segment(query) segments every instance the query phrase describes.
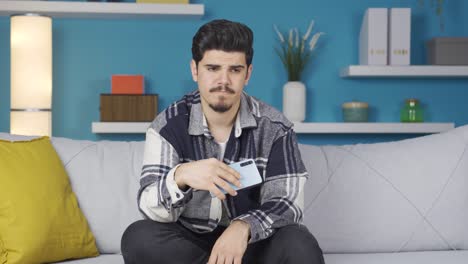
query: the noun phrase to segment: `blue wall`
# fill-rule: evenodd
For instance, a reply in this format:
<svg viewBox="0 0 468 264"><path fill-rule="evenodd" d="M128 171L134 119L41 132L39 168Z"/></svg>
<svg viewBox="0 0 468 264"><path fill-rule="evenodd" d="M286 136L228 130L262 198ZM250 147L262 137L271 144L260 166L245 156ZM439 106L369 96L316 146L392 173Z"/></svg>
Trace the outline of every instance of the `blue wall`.
<svg viewBox="0 0 468 264"><path fill-rule="evenodd" d="M419 98L425 105L426 122L455 122L457 126L468 123L468 79L343 79L339 77L339 69L358 62L358 34L364 10L369 7L412 7L412 64L425 64L425 41L436 36L468 36L468 20L462 10L468 10L468 1L448 0L444 10L445 31L441 32L438 19L429 5L421 7L416 0L362 0L358 1L338 0L319 1L313 0L279 0L259 1L241 0L233 1L207 0L194 2L205 4L205 16L201 19L130 19L116 20L53 19L54 48L53 135L79 139L108 139L143 140L145 135L96 135L91 132L91 122L99 120L99 93L110 93L110 75L115 74L143 74L146 78L146 92L160 94L160 111L185 93L197 88L191 79L189 68L191 41L192 36L201 25L215 18L225 18L243 22L250 26L255 34L254 74L246 91L281 110L282 86L286 81L286 74L273 48L278 42L271 25L276 24L283 30L298 26L303 32L312 18L316 21L316 29L327 33L321 40L313 62L303 75L307 87L307 113L306 122L341 122L341 103L351 100L362 100L370 103L372 111L370 119L377 122L399 122L399 110L404 99L410 97ZM10 85L9 56L9 18L0 17L0 132L9 132ZM383 141L410 137L410 135L300 135L300 142L318 144Z"/></svg>

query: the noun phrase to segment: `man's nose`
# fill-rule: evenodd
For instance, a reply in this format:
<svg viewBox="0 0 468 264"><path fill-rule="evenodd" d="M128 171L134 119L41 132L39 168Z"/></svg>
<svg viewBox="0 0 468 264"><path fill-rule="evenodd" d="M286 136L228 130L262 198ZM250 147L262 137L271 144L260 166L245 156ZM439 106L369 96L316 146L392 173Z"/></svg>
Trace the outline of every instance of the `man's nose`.
<svg viewBox="0 0 468 264"><path fill-rule="evenodd" d="M230 79L229 72L226 70L222 70L224 71L220 71L219 82L220 85L229 85L230 83Z"/></svg>

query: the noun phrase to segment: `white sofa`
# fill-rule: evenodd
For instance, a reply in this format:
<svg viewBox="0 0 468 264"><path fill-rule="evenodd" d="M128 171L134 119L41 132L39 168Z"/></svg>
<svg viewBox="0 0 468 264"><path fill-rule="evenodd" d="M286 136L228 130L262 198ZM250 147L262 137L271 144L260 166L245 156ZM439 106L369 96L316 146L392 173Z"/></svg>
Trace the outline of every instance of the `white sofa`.
<svg viewBox="0 0 468 264"><path fill-rule="evenodd" d="M324 250L326 264L468 264L468 125L444 133L386 143L327 146L300 145L302 157L311 176L306 185L304 222L315 236ZM94 263L118 264L124 262L120 254L120 239L123 232L130 223L142 218L137 208L136 195L138 188L144 142L90 141L52 138L53 143L67 170L82 210L87 218L101 254L96 258L69 261L65 263L88 264ZM13 140L21 138L0 132L0 138Z"/></svg>

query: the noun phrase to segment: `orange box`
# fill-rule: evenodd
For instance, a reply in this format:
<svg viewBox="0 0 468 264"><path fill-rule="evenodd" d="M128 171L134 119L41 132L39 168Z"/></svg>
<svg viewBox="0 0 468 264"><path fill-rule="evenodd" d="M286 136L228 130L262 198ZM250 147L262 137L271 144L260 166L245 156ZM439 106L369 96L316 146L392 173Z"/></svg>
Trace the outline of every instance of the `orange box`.
<svg viewBox="0 0 468 264"><path fill-rule="evenodd" d="M144 76L142 75L112 75L111 78L111 93L114 94L144 94Z"/></svg>

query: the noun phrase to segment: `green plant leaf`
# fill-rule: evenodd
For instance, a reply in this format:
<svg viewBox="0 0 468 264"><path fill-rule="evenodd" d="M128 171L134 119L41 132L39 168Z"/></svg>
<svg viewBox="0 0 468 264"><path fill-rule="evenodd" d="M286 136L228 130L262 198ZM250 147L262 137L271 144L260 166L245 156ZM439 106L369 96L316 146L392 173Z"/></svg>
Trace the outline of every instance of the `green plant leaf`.
<svg viewBox="0 0 468 264"><path fill-rule="evenodd" d="M283 34L277 30L277 27L273 27L278 35L290 36L287 41L280 41L280 48L275 48L275 51L278 55L288 75L288 81L300 81L303 72L311 57L311 53L315 50L310 50L309 46L309 37L315 38L318 40L317 34L312 35L311 32L313 23L310 23L305 35L301 35L299 30L295 28L289 30L289 34Z"/></svg>

